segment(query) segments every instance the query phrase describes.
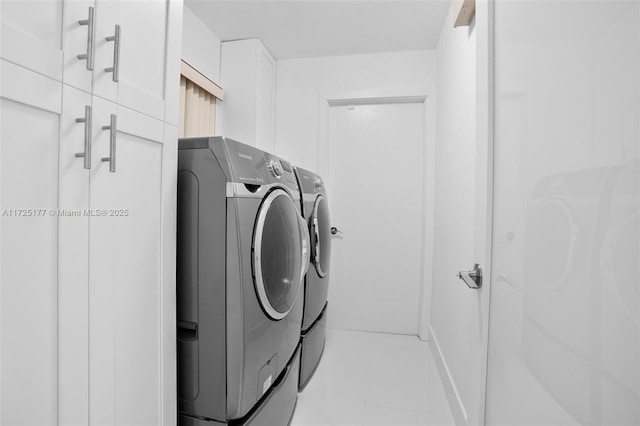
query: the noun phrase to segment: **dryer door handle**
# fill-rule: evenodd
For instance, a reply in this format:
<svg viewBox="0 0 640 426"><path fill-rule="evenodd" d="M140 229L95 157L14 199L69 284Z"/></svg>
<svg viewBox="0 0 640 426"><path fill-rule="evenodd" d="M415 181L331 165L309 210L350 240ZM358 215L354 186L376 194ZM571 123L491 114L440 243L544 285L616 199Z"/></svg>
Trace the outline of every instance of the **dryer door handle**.
<svg viewBox="0 0 640 426"><path fill-rule="evenodd" d="M308 270L310 261L310 239L309 232L306 221L299 215L298 218L299 225L301 237L301 264L301 275L300 280L302 286L304 277Z"/></svg>

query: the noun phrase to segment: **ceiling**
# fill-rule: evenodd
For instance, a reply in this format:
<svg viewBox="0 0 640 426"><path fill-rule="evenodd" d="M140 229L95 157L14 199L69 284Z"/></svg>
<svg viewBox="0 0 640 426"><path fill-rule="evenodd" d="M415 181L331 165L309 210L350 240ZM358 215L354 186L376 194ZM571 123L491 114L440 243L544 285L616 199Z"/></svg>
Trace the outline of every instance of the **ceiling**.
<svg viewBox="0 0 640 426"><path fill-rule="evenodd" d="M186 5L223 41L250 38L260 38L276 59L283 59L428 49L435 48L451 0L326 0L322 1L312 0L247 1L243 0L185 0Z"/></svg>

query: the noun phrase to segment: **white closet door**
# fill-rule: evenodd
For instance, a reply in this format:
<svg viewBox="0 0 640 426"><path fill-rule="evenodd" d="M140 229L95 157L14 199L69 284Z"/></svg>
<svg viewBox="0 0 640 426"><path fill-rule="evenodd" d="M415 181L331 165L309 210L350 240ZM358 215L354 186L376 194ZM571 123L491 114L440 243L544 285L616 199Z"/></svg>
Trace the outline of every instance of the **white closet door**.
<svg viewBox="0 0 640 426"><path fill-rule="evenodd" d="M0 201L1 215L0 285L0 423L8 425L39 424L57 424L58 370L58 218L54 215L58 206L59 174L58 162L60 143L62 84L0 59L0 111L1 131L0 160L1 180Z"/></svg>
<svg viewBox="0 0 640 426"><path fill-rule="evenodd" d="M113 73L104 70L113 67L114 63L114 54L116 46L115 40L108 41L106 37L111 37L115 35L115 28L119 23L120 5L120 1L112 0L95 0L95 7L96 18L95 27L94 57L93 83L92 94L117 103L118 95L118 89L119 83L113 80Z"/></svg>
<svg viewBox="0 0 640 426"><path fill-rule="evenodd" d="M90 155L90 150L85 154L86 146L85 141L90 142L90 135L84 132L90 129L92 115L91 104L91 95L64 84L63 89L60 154L59 158L59 202L60 214L58 218L59 229L58 260L59 264L58 305L58 351L59 355L58 370L59 385L58 404L59 410L58 419L60 425L88 425L88 241L88 217L85 210L89 208L89 170L85 168L84 157L77 157L76 153ZM78 118L87 119L87 122L76 122Z"/></svg>
<svg viewBox="0 0 640 426"><path fill-rule="evenodd" d="M98 17L95 11L95 0L74 0L64 2L63 29L62 33L64 52L64 83L87 92L91 92L93 71L88 67L88 63L95 67L95 56L91 59L91 54L95 55L95 41L92 42ZM78 55L89 55L86 59L78 58Z"/></svg>
<svg viewBox="0 0 640 426"><path fill-rule="evenodd" d="M175 45L167 38L169 24L175 26L169 15L173 16L173 10L177 8L168 1L144 1L96 0L97 21L96 28L96 64L94 72L94 94L160 120L164 120L165 108L165 76L168 45ZM108 68L116 68L118 82L114 81L114 73L104 71ZM106 40L116 34L116 25L119 29L118 40ZM176 79L175 88L180 83ZM114 53L118 49L117 59ZM172 52L172 57L178 57Z"/></svg>
<svg viewBox="0 0 640 426"><path fill-rule="evenodd" d="M167 43L168 1L126 1L121 3L119 22L122 28L120 80L118 103L161 120L164 120L165 79ZM175 88L179 86L179 81L175 80Z"/></svg>
<svg viewBox="0 0 640 426"><path fill-rule="evenodd" d="M164 123L122 107L94 98L97 132L94 148L95 161L91 179L91 209L101 214L90 218L90 400L91 425L158 425L162 419L162 338L160 259L161 251L162 156L164 137ZM101 130L101 126L108 124L110 114L117 114L115 172L110 171L110 163L100 159L110 156L110 130Z"/></svg>

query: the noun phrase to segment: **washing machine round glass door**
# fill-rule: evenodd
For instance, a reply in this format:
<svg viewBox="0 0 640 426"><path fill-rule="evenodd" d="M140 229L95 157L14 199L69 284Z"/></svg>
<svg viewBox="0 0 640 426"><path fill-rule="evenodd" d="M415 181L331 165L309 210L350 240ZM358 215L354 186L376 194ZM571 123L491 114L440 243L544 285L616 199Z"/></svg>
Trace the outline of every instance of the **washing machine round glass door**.
<svg viewBox="0 0 640 426"><path fill-rule="evenodd" d="M311 231L312 259L317 272L320 277L325 277L329 269L329 265L331 249L330 219L328 205L326 198L320 194L315 201L312 216Z"/></svg>
<svg viewBox="0 0 640 426"><path fill-rule="evenodd" d="M256 291L261 305L266 314L274 320L279 320L285 317L291 310L297 298L306 265L304 258L308 257L305 237L302 232L300 224L300 217L291 197L283 189L275 189L266 196L262 203L257 217L253 241L253 262Z"/></svg>

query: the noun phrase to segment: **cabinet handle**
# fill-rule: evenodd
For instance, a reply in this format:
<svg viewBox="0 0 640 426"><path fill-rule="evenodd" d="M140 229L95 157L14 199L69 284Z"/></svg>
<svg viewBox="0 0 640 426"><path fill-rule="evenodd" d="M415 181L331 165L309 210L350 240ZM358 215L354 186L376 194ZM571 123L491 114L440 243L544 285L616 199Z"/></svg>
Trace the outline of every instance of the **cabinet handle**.
<svg viewBox="0 0 640 426"><path fill-rule="evenodd" d="M90 71L94 69L94 19L95 15L94 11L94 7L89 7L89 12L88 19L78 21L79 25L83 26L86 25L88 26L87 33L87 53L77 55L78 60L86 60L86 69Z"/></svg>
<svg viewBox="0 0 640 426"><path fill-rule="evenodd" d="M76 123L84 123L84 152L75 154L75 157L80 158L84 158L84 169L91 169L91 139L92 117L92 109L90 105L85 105L85 114L83 118L76 118Z"/></svg>
<svg viewBox="0 0 640 426"><path fill-rule="evenodd" d="M112 72L112 79L115 83L119 81L119 70L120 56L121 34L120 25L115 25L115 31L113 36L106 37L106 41L114 41L113 67L104 68L106 73Z"/></svg>
<svg viewBox="0 0 640 426"><path fill-rule="evenodd" d="M112 174L116 172L116 144L117 122L117 116L114 114L110 114L110 125L101 127L104 130L110 130L110 157L104 157L100 160L103 162L109 162L109 170Z"/></svg>

